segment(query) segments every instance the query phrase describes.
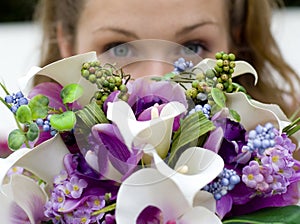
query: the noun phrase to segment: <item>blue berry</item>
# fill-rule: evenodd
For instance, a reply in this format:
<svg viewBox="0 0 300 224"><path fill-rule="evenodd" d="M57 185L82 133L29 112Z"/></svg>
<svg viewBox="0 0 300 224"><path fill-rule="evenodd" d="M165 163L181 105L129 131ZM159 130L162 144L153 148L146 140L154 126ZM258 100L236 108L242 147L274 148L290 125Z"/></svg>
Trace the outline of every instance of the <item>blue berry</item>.
<svg viewBox="0 0 300 224"><path fill-rule="evenodd" d="M220 200L222 196L226 195L228 192L229 191L233 190L236 184L240 183L240 178L234 170L229 170L231 169L224 168L223 170L214 181L204 187L203 190L205 190L213 194L215 199L218 200Z"/></svg>
<svg viewBox="0 0 300 224"><path fill-rule="evenodd" d="M18 104L19 106L23 105L27 105L28 104L28 100L26 98L22 97L18 100Z"/></svg>
<svg viewBox="0 0 300 224"><path fill-rule="evenodd" d="M14 99L13 100L13 96L9 95L8 94L5 98L5 102L8 103L13 103Z"/></svg>
<svg viewBox="0 0 300 224"><path fill-rule="evenodd" d="M16 105L14 105L10 108L13 113L16 113L18 109L18 106Z"/></svg>
<svg viewBox="0 0 300 224"><path fill-rule="evenodd" d="M275 130L274 126L270 123L266 123L265 126L258 125L255 129L250 131L248 135L247 151L248 150L252 152L256 150L257 150L259 154L263 154L266 149L275 145L275 140L274 140L276 135L274 131L276 131Z"/></svg>
<svg viewBox="0 0 300 224"><path fill-rule="evenodd" d="M44 123L43 119L39 118L36 120L36 124L40 127L42 127Z"/></svg>
<svg viewBox="0 0 300 224"><path fill-rule="evenodd" d="M49 131L50 131L50 125L48 124L44 124L43 127L43 131L46 131L44 132Z"/></svg>
<svg viewBox="0 0 300 224"><path fill-rule="evenodd" d="M15 95L17 99L19 99L25 96L23 94L21 91L18 91Z"/></svg>

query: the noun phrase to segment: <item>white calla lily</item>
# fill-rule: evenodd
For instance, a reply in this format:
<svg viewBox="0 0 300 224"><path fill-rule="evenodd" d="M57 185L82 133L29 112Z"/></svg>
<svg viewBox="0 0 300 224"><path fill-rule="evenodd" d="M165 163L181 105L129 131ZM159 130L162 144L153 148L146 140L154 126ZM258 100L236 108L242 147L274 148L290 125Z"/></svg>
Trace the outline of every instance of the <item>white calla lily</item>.
<svg viewBox="0 0 300 224"><path fill-rule="evenodd" d="M38 185L34 180L26 176L22 175L15 174L10 177L10 182L4 185L3 190L4 194L0 194L4 201L0 200L1 207L1 211L2 209L7 213L3 215L5 216L1 216L1 221L7 223L16 223L12 220L18 219L18 212L24 212L28 218L31 223L39 223L44 216L43 211L43 207L47 201L48 197L46 193L43 188ZM16 206L18 206L23 211L19 211ZM17 220L20 222L26 220Z"/></svg>
<svg viewBox="0 0 300 224"><path fill-rule="evenodd" d="M194 208L185 197L183 190L173 180L173 179L163 175L159 170L152 168L146 168L138 171L133 174L124 181L121 186L117 197L116 218L117 223L135 223L140 213L149 205L159 208L162 212L164 221L173 220L178 220L183 221L188 224L199 223L221 223L220 219L213 212L206 207L214 207L214 205L208 205L207 202L204 208L199 204ZM210 203L215 204L215 200L210 200ZM135 197L135 201L131 199ZM134 196L139 195L139 198Z"/></svg>
<svg viewBox="0 0 300 224"><path fill-rule="evenodd" d="M42 75L50 78L56 81L63 86L69 85L71 80L74 83L79 83L83 87L84 91L84 95L79 98L78 101L81 105L85 105L89 103L90 99L93 95L96 90L96 86L89 82L85 80L81 77L81 68L83 63L93 61L97 61L97 56L96 52L87 52L89 53L81 54L77 55L60 60L52 63L42 68L38 67L32 67L28 73L23 77L18 80L18 84L20 88L25 95L28 95L33 86L33 78L37 75Z"/></svg>
<svg viewBox="0 0 300 224"><path fill-rule="evenodd" d="M255 79L254 81L254 85L256 85L258 80L258 76L256 71L251 64L248 63L244 61L235 61L235 64L234 73L232 73L232 76L233 78L239 76L243 74L249 73L253 75ZM214 67L216 64L217 60L208 58L206 58L196 65L194 68L198 68L202 70L202 71L206 71L209 68L214 68Z"/></svg>
<svg viewBox="0 0 300 224"><path fill-rule="evenodd" d="M137 121L131 107L127 103L123 101L116 101L118 102L108 103L107 118L116 124L119 129L122 136L128 149L131 150L133 145L138 146L143 146L149 144L153 146L161 157L164 158L167 154L169 149L172 132L174 118L179 115L186 111L184 105L178 102L170 102L166 104L160 112L159 116L147 121Z"/></svg>
<svg viewBox="0 0 300 224"><path fill-rule="evenodd" d="M153 157L155 167L163 176L168 178L178 185L178 187L182 192L190 204L193 205L194 201L195 194L206 185L213 180L216 176L220 174L224 166L224 162L222 158L217 154L209 150L203 148L197 147L192 147L185 150L180 156L174 168L169 167L162 159L153 149L147 150L145 148L145 152Z"/></svg>
<svg viewBox="0 0 300 224"><path fill-rule="evenodd" d="M47 198L45 193L38 184L28 177L19 175L12 175L10 181L7 182L7 172L13 167L22 167L26 170L32 173L41 179L46 182L45 189L46 190L52 187L53 179L60 171L64 169L63 160L64 156L69 152L61 138L60 135L56 135L56 136L44 142L38 146L32 149L24 148L17 150L8 157L4 159L0 159L0 188L1 208L5 208L6 211L9 211L9 206L13 201L24 210L32 222L33 223L32 205L29 203L34 194L44 202L45 202Z"/></svg>
<svg viewBox="0 0 300 224"><path fill-rule="evenodd" d="M246 130L250 130L254 129L259 124L265 124L266 122L270 122L281 132L287 126L292 122L286 117L286 116L279 106L275 104L265 104L252 99L249 99L244 93L240 92L233 93L227 93L226 96L227 97L226 104L227 107L236 111L240 115L241 119L240 123L244 126ZM293 135L296 140L298 145L300 145L300 133L298 132ZM251 119L248 118L251 117Z"/></svg>

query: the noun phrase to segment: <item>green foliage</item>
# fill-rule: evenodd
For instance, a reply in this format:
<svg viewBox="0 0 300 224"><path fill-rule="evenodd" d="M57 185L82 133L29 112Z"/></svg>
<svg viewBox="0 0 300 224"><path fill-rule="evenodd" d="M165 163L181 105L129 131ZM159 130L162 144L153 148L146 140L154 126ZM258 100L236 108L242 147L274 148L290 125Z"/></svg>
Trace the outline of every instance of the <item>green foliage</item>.
<svg viewBox="0 0 300 224"><path fill-rule="evenodd" d="M16 117L19 122L23 124L29 124L32 120L32 114L31 110L28 105L21 105L18 109L16 113Z"/></svg>
<svg viewBox="0 0 300 224"><path fill-rule="evenodd" d="M169 163L172 163L176 156L177 151L181 148L198 139L199 137L204 135L215 128L215 127L211 121L207 119L203 113L201 112L195 112L184 119L181 123L180 128L174 135L171 150L170 156Z"/></svg>
<svg viewBox="0 0 300 224"><path fill-rule="evenodd" d="M71 103L72 103L82 96L83 93L83 89L80 85L76 84L73 83L73 84L66 85L61 91L60 95L62 100L64 104Z"/></svg>
<svg viewBox="0 0 300 224"><path fill-rule="evenodd" d="M52 127L58 131L68 131L72 130L76 123L76 119L75 112L71 111L67 111L61 114L53 114L50 119L50 123Z"/></svg>
<svg viewBox="0 0 300 224"><path fill-rule="evenodd" d="M298 224L300 219L300 207L295 205L292 206L278 207L262 209L256 212L249 214L241 216L231 218L223 221L224 224L236 224L240 223L257 224Z"/></svg>
<svg viewBox="0 0 300 224"><path fill-rule="evenodd" d="M49 100L46 96L42 95L36 95L36 96L32 98L29 102L28 106L29 106L32 112L32 119L35 120L39 118L45 119L48 114L48 108Z"/></svg>
<svg viewBox="0 0 300 224"><path fill-rule="evenodd" d="M18 129L13 130L9 135L8 138L8 144L9 148L13 149L11 150L16 150L20 148L24 143L26 140L26 138L25 133Z"/></svg>

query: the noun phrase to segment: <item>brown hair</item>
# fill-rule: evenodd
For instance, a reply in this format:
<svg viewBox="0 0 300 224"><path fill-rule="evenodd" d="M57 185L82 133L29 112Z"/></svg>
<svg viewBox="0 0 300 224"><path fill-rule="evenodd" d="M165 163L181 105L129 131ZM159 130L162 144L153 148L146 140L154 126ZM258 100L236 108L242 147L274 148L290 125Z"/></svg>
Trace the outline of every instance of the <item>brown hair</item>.
<svg viewBox="0 0 300 224"><path fill-rule="evenodd" d="M253 82L249 81L249 76L242 76L238 78L238 82L245 86L249 94L254 98L260 101L268 103L277 103L289 116L298 108L300 100L295 97L298 95L300 79L288 64L284 60L270 30L271 20L273 9L283 5L281 1L271 0L228 0L229 23L231 40L231 51L236 54L238 59L247 61L254 66L259 75L259 81L257 85L253 87ZM41 0L38 10L43 29L43 45L41 51L41 66L48 64L61 58L56 37L56 24L61 21L64 31L69 37L72 45L74 44L77 24L80 14L83 9L85 0Z"/></svg>

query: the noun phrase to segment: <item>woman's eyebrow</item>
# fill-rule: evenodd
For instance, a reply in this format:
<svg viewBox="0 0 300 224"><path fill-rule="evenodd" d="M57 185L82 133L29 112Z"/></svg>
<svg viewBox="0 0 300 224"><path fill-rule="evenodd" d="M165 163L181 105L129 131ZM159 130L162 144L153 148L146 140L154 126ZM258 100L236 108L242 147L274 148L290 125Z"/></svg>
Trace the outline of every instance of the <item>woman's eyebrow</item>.
<svg viewBox="0 0 300 224"><path fill-rule="evenodd" d="M192 31L200 27L207 25L217 25L217 23L213 21L202 21L204 22L197 23L192 25L186 26L181 29L174 34L177 36L177 37L183 35Z"/></svg>
<svg viewBox="0 0 300 224"><path fill-rule="evenodd" d="M108 31L117 33L123 35L127 37L136 38L134 39L139 39L139 38L134 32L127 30L117 27L110 26L106 26L104 27L100 27L94 30L94 32L104 31Z"/></svg>

